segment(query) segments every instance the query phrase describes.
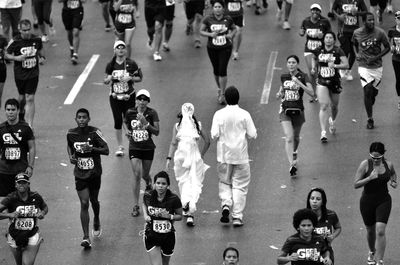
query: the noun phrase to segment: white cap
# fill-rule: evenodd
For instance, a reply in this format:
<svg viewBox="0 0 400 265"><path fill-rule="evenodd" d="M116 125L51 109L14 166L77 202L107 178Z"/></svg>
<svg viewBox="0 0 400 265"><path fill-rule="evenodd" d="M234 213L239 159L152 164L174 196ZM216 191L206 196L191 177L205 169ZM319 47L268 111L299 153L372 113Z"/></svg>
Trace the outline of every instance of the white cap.
<svg viewBox="0 0 400 265"><path fill-rule="evenodd" d="M316 3L315 3L311 5L310 10L315 9L317 9L321 11L322 13L322 9L320 5Z"/></svg>
<svg viewBox="0 0 400 265"><path fill-rule="evenodd" d="M150 95L149 91L145 89L143 89L139 90L136 94L136 98L137 98L142 95L143 95L150 99Z"/></svg>
<svg viewBox="0 0 400 265"><path fill-rule="evenodd" d="M115 42L113 47L115 50L118 46L123 45L125 48L126 46L125 42L124 42L120 40L119 40Z"/></svg>

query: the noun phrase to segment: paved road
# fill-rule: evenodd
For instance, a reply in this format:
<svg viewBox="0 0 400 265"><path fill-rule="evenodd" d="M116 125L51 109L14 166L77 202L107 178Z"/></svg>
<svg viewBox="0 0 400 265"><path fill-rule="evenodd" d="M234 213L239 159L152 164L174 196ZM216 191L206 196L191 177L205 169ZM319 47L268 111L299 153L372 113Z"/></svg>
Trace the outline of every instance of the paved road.
<svg viewBox="0 0 400 265"><path fill-rule="evenodd" d="M285 68L285 57L291 53L302 55L304 39L297 35L297 29L313 1L303 0L296 2L291 20L293 30L283 31L275 22L275 2L269 1L272 6L263 16L255 16L252 10L246 8L246 27L239 61L230 63L228 83L238 86L241 94L240 105L251 112L259 133L257 140L250 143L252 178L245 216L245 226L237 229L219 224L219 204L215 166L215 144L204 158L212 168L207 172L203 194L200 200L194 228L188 228L182 223L177 223L177 238L176 251L171 263L178 265L203 264L220 264L222 251L227 244L235 244L240 250L241 264L276 264L276 258L285 239L294 232L291 224L292 212L305 206L305 198L310 187L321 186L327 191L329 207L338 213L344 231L334 243L337 264L364 264L367 251L364 229L358 208L359 190L353 190L353 176L360 161L368 156L368 148L371 141L380 140L386 144L388 158L398 165L400 155L398 139L400 132L400 120L394 88L394 78L389 56L385 58L384 79L375 109L376 130L365 130L366 117L362 101L362 91L358 81L346 82L341 98L337 135L329 138L329 143L322 146L319 140L318 105L306 103L306 123L303 128L299 156L299 176L290 179L284 151L283 135L278 118L279 102L270 97L268 104L260 104L267 71L267 65L271 54L277 54L270 95L274 96L279 86L280 68ZM35 263L43 265L51 264L64 265L74 264L91 265L149 264L139 232L143 229L143 218L131 218L130 164L127 158L117 158L112 155L103 159L104 168L102 188L100 195L103 238L93 241L92 251L83 251L80 246L81 235L78 198L75 191L72 170L67 157L65 135L67 129L75 126L74 115L78 107L87 107L91 112L91 124L102 129L108 140L112 152L116 149L111 112L108 103L108 88L101 84L106 63L111 59L114 35L104 32L99 4L88 1L85 7L85 18L78 66L70 65L68 46L60 17L61 4L52 3L57 33L46 46L47 63L41 68L41 79L37 96L37 113L34 127L37 134L37 160L31 188L42 193L49 205L50 211L40 225L45 240ZM170 54L163 54L163 62L154 62L150 52L145 48L146 38L143 15L138 21L138 27L134 37L133 57L143 69L144 79L137 87L149 89L153 95L150 106L159 111L161 132L156 139L157 149L152 174L163 168L176 115L183 102L194 102L197 117L202 121L206 131L210 129L212 115L218 108L212 72L205 48L196 51L184 33L185 22L182 7L178 5ZM398 248L400 233L398 221L400 196L397 191L392 191L393 203L392 216L388 227L386 260L388 265L400 263ZM101 55L72 105L62 104L93 54ZM0 264L15 264L3 239L0 243ZM4 98L17 96L10 65ZM384 27L390 26L392 17L385 17ZM171 189L177 191L177 184L173 181ZM30 18L30 12L25 9L25 15Z"/></svg>

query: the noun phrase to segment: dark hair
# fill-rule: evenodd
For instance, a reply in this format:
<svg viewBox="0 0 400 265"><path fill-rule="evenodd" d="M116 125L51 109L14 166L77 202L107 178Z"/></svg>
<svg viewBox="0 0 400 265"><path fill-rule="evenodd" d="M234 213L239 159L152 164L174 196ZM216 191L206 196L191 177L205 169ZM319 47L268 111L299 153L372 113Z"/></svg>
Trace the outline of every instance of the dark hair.
<svg viewBox="0 0 400 265"><path fill-rule="evenodd" d="M386 151L383 143L379 142L373 142L370 146L370 150L369 148L370 153L374 152L378 152L379 154L384 155L385 151Z"/></svg>
<svg viewBox="0 0 400 265"><path fill-rule="evenodd" d="M225 2L222 0L213 0L211 1L211 5L213 8L216 3L220 3L224 9L225 7Z"/></svg>
<svg viewBox="0 0 400 265"><path fill-rule="evenodd" d="M325 192L322 188L316 187L318 188L312 188L308 194L307 197L306 208L311 210L310 199L312 192L319 192L321 195L322 200L321 211L322 215L321 216L321 221L326 221L327 219L327 210L326 206L327 202L327 197Z"/></svg>
<svg viewBox="0 0 400 265"><path fill-rule="evenodd" d="M165 178L167 182L168 185L170 185L170 179L168 173L164 171L161 171L157 173L154 177L154 184L157 180L157 179L161 178Z"/></svg>
<svg viewBox="0 0 400 265"><path fill-rule="evenodd" d="M87 114L87 115L90 119L90 115L88 110L84 108L81 108L77 110L76 115L77 117L78 115L78 113L83 113Z"/></svg>
<svg viewBox="0 0 400 265"><path fill-rule="evenodd" d="M238 260L239 258L239 253L238 249L237 249L233 247L227 247L223 252L223 258L224 260L228 251L232 251L236 252Z"/></svg>
<svg viewBox="0 0 400 265"><path fill-rule="evenodd" d="M365 22L367 18L367 16L371 15L372 16L374 17L375 20L375 18L374 14L370 12L367 12L363 14L362 17L362 21Z"/></svg>
<svg viewBox="0 0 400 265"><path fill-rule="evenodd" d="M324 40L326 35L329 34L331 34L336 42L337 38L336 35L333 31L329 31L327 32L323 35L323 40Z"/></svg>
<svg viewBox="0 0 400 265"><path fill-rule="evenodd" d="M32 26L31 21L28 19L23 19L19 21L18 26L21 27L22 25L31 26Z"/></svg>
<svg viewBox="0 0 400 265"><path fill-rule="evenodd" d="M299 65L299 63L300 61L298 56L296 55L289 55L286 59L287 62L290 58L294 58Z"/></svg>
<svg viewBox="0 0 400 265"><path fill-rule="evenodd" d="M299 228L300 224L303 220L310 220L315 228L318 222L318 218L316 214L310 209L305 208L303 209L298 210L294 213L293 220L293 226L296 230Z"/></svg>
<svg viewBox="0 0 400 265"><path fill-rule="evenodd" d="M4 105L4 107L5 109L7 105L16 106L17 109L21 108L20 107L19 101L18 100L14 98L9 98L11 99L7 99Z"/></svg>
<svg viewBox="0 0 400 265"><path fill-rule="evenodd" d="M229 86L225 91L225 99L228 105L237 105L239 101L239 97L240 98L238 89L234 86Z"/></svg>
<svg viewBox="0 0 400 265"><path fill-rule="evenodd" d="M200 126L195 116L193 114L192 117L195 123L196 129L198 132L200 136L201 132ZM179 112L177 116L177 117L179 120L178 126L180 126L183 116L181 112Z"/></svg>

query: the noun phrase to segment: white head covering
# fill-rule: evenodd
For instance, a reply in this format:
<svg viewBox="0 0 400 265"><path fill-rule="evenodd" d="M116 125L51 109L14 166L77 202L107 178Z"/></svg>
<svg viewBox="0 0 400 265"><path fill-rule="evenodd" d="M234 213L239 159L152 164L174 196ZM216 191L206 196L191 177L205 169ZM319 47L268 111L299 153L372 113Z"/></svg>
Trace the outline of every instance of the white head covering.
<svg viewBox="0 0 400 265"><path fill-rule="evenodd" d="M199 134L197 130L196 125L193 118L194 108L193 104L191 103L184 103L181 108L182 115L182 119L178 129L177 136L177 137L181 139L186 137L191 138L199 138Z"/></svg>

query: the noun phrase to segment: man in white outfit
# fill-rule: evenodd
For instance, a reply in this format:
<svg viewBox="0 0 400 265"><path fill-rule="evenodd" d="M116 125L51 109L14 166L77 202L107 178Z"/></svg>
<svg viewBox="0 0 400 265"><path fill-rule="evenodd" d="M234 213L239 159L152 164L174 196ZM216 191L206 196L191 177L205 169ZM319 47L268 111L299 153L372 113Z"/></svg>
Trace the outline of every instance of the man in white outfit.
<svg viewBox="0 0 400 265"><path fill-rule="evenodd" d="M247 138L257 138L257 132L252 119L249 113L238 106L239 97L239 93L236 87L232 86L226 89L225 96L227 106L214 114L211 130L211 138L217 140L217 170L219 178L219 196L221 200L222 212L222 216L220 220L223 223L229 223L230 210L232 209L232 222L234 226L238 227L243 225L243 211L245 207L248 188L250 181L250 167L249 162Z"/></svg>

